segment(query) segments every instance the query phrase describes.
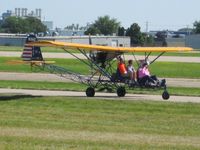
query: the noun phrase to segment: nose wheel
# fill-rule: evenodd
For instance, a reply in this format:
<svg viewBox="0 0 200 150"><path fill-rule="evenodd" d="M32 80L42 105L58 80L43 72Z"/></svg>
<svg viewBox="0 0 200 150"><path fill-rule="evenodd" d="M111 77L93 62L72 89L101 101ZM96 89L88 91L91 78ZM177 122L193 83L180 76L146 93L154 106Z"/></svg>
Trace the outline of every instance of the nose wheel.
<svg viewBox="0 0 200 150"><path fill-rule="evenodd" d="M162 95L162 97L164 100L168 100L170 97L169 93L165 90Z"/></svg>
<svg viewBox="0 0 200 150"><path fill-rule="evenodd" d="M126 91L124 87L119 87L117 90L117 95L120 97L124 97L126 93Z"/></svg>
<svg viewBox="0 0 200 150"><path fill-rule="evenodd" d="M86 93L87 97L94 97L95 93L95 92L94 88L90 87L89 86L86 90Z"/></svg>

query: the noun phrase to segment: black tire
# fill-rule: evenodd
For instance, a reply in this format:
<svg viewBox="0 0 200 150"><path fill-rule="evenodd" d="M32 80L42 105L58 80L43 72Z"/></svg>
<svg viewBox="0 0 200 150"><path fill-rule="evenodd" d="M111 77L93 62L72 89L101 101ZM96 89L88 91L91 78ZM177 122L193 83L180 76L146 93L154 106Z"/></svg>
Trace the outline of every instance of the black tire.
<svg viewBox="0 0 200 150"><path fill-rule="evenodd" d="M164 100L168 100L170 97L169 93L166 91L164 91L162 95L162 97Z"/></svg>
<svg viewBox="0 0 200 150"><path fill-rule="evenodd" d="M87 97L94 97L95 93L95 92L94 88L90 87L89 86L86 90L86 93Z"/></svg>
<svg viewBox="0 0 200 150"><path fill-rule="evenodd" d="M117 90L117 95L120 97L124 97L126 93L126 91L124 87L119 87Z"/></svg>

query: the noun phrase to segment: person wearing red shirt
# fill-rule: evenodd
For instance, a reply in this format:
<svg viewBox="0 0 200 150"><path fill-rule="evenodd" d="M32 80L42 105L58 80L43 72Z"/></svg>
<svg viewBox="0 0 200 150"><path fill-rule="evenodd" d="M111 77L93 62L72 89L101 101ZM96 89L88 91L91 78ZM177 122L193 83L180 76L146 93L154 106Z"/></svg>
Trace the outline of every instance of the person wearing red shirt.
<svg viewBox="0 0 200 150"><path fill-rule="evenodd" d="M127 76L127 69L125 64L122 58L120 57L119 59L118 68L120 75L124 77Z"/></svg>

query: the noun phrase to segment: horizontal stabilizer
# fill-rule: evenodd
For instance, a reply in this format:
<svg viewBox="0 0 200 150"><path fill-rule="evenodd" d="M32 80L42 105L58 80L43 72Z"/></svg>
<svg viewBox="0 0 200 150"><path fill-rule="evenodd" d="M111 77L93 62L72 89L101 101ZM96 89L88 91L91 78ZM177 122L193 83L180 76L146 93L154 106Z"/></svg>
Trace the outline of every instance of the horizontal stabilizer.
<svg viewBox="0 0 200 150"><path fill-rule="evenodd" d="M7 64L15 65L18 64L53 64L56 62L54 61L30 61L16 60L9 60L11 61L7 61Z"/></svg>

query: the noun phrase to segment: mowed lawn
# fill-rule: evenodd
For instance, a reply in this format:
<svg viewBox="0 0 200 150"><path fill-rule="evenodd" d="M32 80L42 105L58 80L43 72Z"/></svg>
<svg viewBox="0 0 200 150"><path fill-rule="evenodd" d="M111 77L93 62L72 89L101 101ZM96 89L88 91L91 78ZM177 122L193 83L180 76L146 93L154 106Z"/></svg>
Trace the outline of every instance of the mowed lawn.
<svg viewBox="0 0 200 150"><path fill-rule="evenodd" d="M90 98L68 97L33 97L26 95L22 96L16 95L7 95L5 94L0 96L0 149L31 149L81 149L109 149L114 150L119 149L154 150L159 149L166 150L170 149L183 150L194 150L200 149L200 104L184 103L160 102L113 100L103 100Z"/></svg>
<svg viewBox="0 0 200 150"><path fill-rule="evenodd" d="M150 66L151 73L157 75L158 77L162 77L181 78L200 78L200 74L199 63L186 63L178 62L180 63L174 62L156 62ZM37 68L34 68L32 71L30 65L26 64L15 63L13 64L9 62L14 60L19 61L20 59L21 58L5 57L0 57L0 71L3 72L44 72L44 71ZM55 65L66 68L72 71L82 74L89 74L91 70L88 66L76 59L46 59L48 60L55 61ZM116 70L117 66L117 62L115 63L114 61L113 65L113 69Z"/></svg>

